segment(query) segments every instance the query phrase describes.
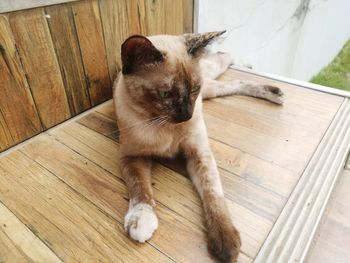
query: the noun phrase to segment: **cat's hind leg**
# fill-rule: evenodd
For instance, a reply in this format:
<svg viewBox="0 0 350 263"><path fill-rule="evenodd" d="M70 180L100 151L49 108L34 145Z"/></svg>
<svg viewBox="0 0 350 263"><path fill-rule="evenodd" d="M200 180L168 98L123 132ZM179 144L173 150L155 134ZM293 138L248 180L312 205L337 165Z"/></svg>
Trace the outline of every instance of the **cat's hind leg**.
<svg viewBox="0 0 350 263"><path fill-rule="evenodd" d="M230 54L228 53L219 52L215 53L209 54L200 59L200 68L202 77L206 79L215 79L225 72L228 68L229 66L233 64L233 60Z"/></svg>
<svg viewBox="0 0 350 263"><path fill-rule="evenodd" d="M151 185L151 161L149 158L135 157L122 157L120 163L124 181L125 181L129 191L129 208L124 221L124 226L125 230L132 239L142 243L151 238L153 233L158 228L158 220L154 211L155 203L153 196Z"/></svg>
<svg viewBox="0 0 350 263"><path fill-rule="evenodd" d="M242 95L255 97L264 99L273 102L277 104L283 104L283 92L279 88L274 86L261 84L250 81L235 80L229 81L221 81L208 79L204 79L201 92L202 92L202 99L208 99L222 96L235 95Z"/></svg>

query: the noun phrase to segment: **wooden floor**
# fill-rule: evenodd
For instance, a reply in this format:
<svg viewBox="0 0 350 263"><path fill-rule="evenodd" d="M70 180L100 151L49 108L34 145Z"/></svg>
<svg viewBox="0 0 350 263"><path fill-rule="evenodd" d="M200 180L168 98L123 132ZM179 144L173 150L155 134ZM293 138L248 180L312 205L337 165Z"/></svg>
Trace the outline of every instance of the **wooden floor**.
<svg viewBox="0 0 350 263"><path fill-rule="evenodd" d="M211 262L206 249L205 236L200 202L189 180L179 173L161 164L154 165L153 183L160 225L153 238L142 246L126 238L122 225L128 204L128 196L117 165L119 147L118 134L111 102L80 118L66 123L41 134L13 150L1 155L0 162L0 262L25 262L29 261L48 262L112 262ZM243 244L239 262L252 262L280 213L290 194L343 100L343 98L286 84L236 71L230 71L224 78L254 79L260 82L275 84L283 89L286 99L283 107L262 100L240 96L219 98L204 103L205 118L212 148L218 164L227 201L235 224L241 233Z"/></svg>
<svg viewBox="0 0 350 263"><path fill-rule="evenodd" d="M308 261L310 263L326 263L330 262L345 263L350 263L350 202L349 204L350 197L350 170L346 169L340 178L329 203L316 237L312 248L309 254Z"/></svg>

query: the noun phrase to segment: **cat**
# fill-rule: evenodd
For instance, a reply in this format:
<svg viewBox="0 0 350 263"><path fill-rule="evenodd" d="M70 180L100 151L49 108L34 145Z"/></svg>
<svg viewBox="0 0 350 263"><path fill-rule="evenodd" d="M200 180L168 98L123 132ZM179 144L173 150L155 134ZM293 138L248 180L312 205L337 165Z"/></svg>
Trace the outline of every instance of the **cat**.
<svg viewBox="0 0 350 263"><path fill-rule="evenodd" d="M181 152L187 160L187 171L202 201L208 240L208 251L220 262L233 262L237 259L241 245L240 235L233 224L226 204L216 163L208 143L208 138L202 112L202 100L226 95L239 94L263 98L278 104L283 104L283 92L276 87L238 80L225 82L216 80L232 63L230 55L226 53L207 54L205 47L226 31L195 34L187 34L178 36L162 35L147 37L139 35L134 35L125 40L121 47L122 70L114 84L114 100L120 136L120 168L129 192L129 208L125 218L124 226L127 233L132 239L142 243L149 239L158 226L158 221L155 211L156 206L151 187L151 176L152 156L171 158Z"/></svg>

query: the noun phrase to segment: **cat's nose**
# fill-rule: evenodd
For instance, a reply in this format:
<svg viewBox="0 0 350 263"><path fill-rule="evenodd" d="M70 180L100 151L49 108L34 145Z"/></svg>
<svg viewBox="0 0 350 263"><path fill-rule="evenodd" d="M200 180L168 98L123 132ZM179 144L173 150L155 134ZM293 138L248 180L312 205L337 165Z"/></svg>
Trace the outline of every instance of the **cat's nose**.
<svg viewBox="0 0 350 263"><path fill-rule="evenodd" d="M190 119L191 119L192 115L192 111L191 107L188 103L184 103L179 106L176 116L175 117L175 118L177 122L181 122L186 121Z"/></svg>

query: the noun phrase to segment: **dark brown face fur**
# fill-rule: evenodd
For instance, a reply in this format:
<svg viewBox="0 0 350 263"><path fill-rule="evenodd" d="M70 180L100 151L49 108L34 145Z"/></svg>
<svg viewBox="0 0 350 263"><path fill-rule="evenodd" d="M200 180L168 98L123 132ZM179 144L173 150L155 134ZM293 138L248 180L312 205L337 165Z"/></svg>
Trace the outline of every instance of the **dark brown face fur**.
<svg viewBox="0 0 350 263"><path fill-rule="evenodd" d="M156 117L167 117L168 122L177 123L189 120L192 116L196 100L199 94L201 84L199 75L197 72L197 64L191 63L188 65L179 64L176 70L170 70L166 68L161 69L161 65L148 70L137 76L132 79L140 85L134 86L129 91L131 96L137 101L139 106L149 113L151 118ZM147 81L142 81L143 77L147 77Z"/></svg>
<svg viewBox="0 0 350 263"><path fill-rule="evenodd" d="M164 50L160 51L154 47L152 43L146 38L140 36L136 36L125 42L122 47L122 54L124 69L123 67L124 78L129 94L137 104L138 108L146 113L148 118L166 118L167 122L178 123L189 120L192 116L194 110L195 102L200 92L201 81L199 73L198 60L186 53L180 57L171 56L170 51Z"/></svg>

